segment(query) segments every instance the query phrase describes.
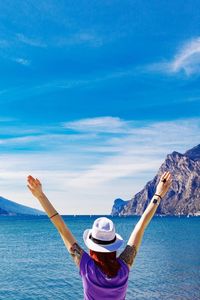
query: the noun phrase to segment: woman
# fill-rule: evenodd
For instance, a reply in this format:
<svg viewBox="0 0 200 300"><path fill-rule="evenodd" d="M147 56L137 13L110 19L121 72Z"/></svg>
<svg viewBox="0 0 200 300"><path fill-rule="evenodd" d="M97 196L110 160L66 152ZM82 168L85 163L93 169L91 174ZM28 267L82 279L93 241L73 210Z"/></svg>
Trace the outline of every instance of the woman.
<svg viewBox="0 0 200 300"><path fill-rule="evenodd" d="M165 172L161 177L156 189L156 192L135 227L131 235L125 248L117 258L117 250L121 247L123 240L121 236L115 232L115 227L113 223L110 219L104 217L96 219L93 224L92 228L84 231L83 237L85 244L90 251L90 255L81 248L62 218L52 205L43 192L41 182L31 176L28 176L28 187L32 193L39 201L52 222L59 232L66 246L74 261L79 268L79 274L81 275L84 289L84 300L98 300L102 299L107 300L111 299L120 300L124 300L125 299L128 282L129 272L140 246L145 229L155 213L160 202L168 190L172 181L170 172Z"/></svg>

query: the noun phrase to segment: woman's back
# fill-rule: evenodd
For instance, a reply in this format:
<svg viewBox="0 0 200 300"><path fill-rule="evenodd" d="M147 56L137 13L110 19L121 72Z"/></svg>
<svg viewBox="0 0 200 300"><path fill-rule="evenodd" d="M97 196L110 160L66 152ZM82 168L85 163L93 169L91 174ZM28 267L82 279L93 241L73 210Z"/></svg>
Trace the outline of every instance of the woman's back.
<svg viewBox="0 0 200 300"><path fill-rule="evenodd" d="M72 256L76 265L80 267L79 273L82 278L84 290L84 296L85 300L109 300L113 299L118 300L124 300L128 283L129 269L132 265L141 243L144 231L154 214L161 199L167 192L172 182L170 172L165 172L161 177L155 193L135 227L130 237L126 247L119 257L113 257L112 252L116 252L123 244L123 239L119 234L115 232L115 227L112 221L105 217L97 218L94 222L92 228L86 229L83 234L83 240L88 249L97 252L111 254L107 257L97 255L95 260L80 247L69 229L64 222L62 218L49 201L43 192L41 183L37 178L35 179L31 176L28 177L28 187L32 193L41 203L59 232L69 252Z"/></svg>
<svg viewBox="0 0 200 300"><path fill-rule="evenodd" d="M112 299L119 300L125 300L126 293L128 282L129 271L129 267L125 263L124 261L117 257L117 259L121 266L116 276L114 277L109 277L96 265L94 260L90 256L87 252L84 251L80 263L80 269L79 274L81 275L83 284L84 292L84 300L108 300Z"/></svg>

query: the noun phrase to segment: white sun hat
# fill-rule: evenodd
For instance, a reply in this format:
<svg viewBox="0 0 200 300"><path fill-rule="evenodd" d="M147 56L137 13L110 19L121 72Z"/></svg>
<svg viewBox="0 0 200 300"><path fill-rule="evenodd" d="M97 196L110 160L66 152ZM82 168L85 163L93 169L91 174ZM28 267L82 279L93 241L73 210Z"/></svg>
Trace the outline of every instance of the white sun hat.
<svg viewBox="0 0 200 300"><path fill-rule="evenodd" d="M99 252L113 252L120 248L123 243L123 239L120 235L115 232L115 227L112 221L112 220L109 219L105 217L100 217L95 220L91 229L86 229L83 234L83 238L84 242L88 248L94 251Z"/></svg>

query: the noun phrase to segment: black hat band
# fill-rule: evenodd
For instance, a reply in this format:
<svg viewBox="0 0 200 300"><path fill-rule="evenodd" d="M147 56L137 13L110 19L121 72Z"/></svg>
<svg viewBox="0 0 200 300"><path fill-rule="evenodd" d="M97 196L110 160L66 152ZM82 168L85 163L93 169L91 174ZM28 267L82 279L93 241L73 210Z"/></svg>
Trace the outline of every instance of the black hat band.
<svg viewBox="0 0 200 300"><path fill-rule="evenodd" d="M116 236L114 237L115 238L109 241L104 241L96 239L93 237L92 238L92 234L90 234L89 236L89 240L90 238L94 243L103 245L107 245L112 243L115 242L116 238Z"/></svg>

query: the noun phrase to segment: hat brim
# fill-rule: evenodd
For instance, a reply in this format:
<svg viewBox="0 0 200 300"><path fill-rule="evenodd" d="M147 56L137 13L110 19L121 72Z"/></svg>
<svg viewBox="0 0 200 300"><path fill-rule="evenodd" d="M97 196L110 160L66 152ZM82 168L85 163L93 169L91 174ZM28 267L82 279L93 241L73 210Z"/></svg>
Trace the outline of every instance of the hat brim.
<svg viewBox="0 0 200 300"><path fill-rule="evenodd" d="M123 239L120 235L116 233L116 240L112 244L102 245L94 243L90 238L89 240L89 236L92 232L92 229L86 229L83 234L83 239L86 246L90 249L97 252L113 252L117 250L121 247L123 243Z"/></svg>

